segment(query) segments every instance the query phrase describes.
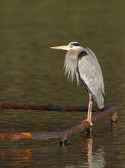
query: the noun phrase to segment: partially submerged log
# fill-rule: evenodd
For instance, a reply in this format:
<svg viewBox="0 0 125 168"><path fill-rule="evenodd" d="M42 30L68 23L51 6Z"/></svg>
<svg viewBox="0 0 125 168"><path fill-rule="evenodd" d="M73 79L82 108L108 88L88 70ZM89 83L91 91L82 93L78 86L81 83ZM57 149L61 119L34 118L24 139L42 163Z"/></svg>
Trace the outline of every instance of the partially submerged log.
<svg viewBox="0 0 125 168"><path fill-rule="evenodd" d="M11 111L11 109L15 110L13 109L17 110L15 109L22 110L34 110L49 111L62 111L60 112L67 111L72 111L72 112L74 111L87 112L88 108L88 105L71 105L55 104L48 104L32 103L14 103L10 102L12 103L3 102L3 104L1 101L0 105L0 109L10 109ZM103 109L99 111L104 111L108 109L108 108L112 108L112 106L107 106ZM93 112L97 111L99 110L95 107L93 107Z"/></svg>
<svg viewBox="0 0 125 168"><path fill-rule="evenodd" d="M76 126L71 128L64 131L58 132L46 132L30 133L0 133L0 141L7 140L15 140L32 139L39 139L43 140L54 139L59 139L59 141L61 145L65 145L70 137L75 133L82 133L91 128L91 127L88 122L84 122L82 121ZM94 116L93 115L92 121L94 125L101 120L107 118L105 117L113 116L113 121L117 121L117 111L115 107L108 107L99 112Z"/></svg>
<svg viewBox="0 0 125 168"><path fill-rule="evenodd" d="M0 105L0 109L16 109L31 110L36 110L51 111L80 111L84 112L82 111L87 111L88 107L85 105L65 105L57 104L59 105L55 104L48 104L32 103L11 103L13 102L9 103L6 102L2 103L1 101Z"/></svg>

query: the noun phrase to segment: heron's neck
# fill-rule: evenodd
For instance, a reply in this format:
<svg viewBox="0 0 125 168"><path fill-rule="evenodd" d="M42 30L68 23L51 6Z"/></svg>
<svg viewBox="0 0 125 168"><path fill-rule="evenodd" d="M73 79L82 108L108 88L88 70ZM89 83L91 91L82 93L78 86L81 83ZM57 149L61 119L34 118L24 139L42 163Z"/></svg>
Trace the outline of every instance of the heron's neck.
<svg viewBox="0 0 125 168"><path fill-rule="evenodd" d="M78 84L79 82L78 74L76 69L77 69L78 54L78 52L77 51L69 50L66 55L65 60L64 66L65 68L65 74L67 74L68 78L72 80L73 82L74 78L76 78Z"/></svg>

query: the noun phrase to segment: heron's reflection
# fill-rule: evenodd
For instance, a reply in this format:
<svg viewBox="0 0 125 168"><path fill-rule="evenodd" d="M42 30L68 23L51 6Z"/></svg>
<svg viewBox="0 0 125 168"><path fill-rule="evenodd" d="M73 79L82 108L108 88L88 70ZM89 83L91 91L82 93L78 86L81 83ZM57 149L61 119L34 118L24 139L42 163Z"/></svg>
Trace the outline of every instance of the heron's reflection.
<svg viewBox="0 0 125 168"><path fill-rule="evenodd" d="M95 152L94 149L94 142L93 137L90 137L86 139L87 149L87 154L88 164L88 168L96 168L94 167L99 168L104 168L105 166L104 151L104 150L103 146L99 146Z"/></svg>
<svg viewBox="0 0 125 168"><path fill-rule="evenodd" d="M87 152L88 164L88 168L92 168L93 166L93 138L91 138L93 137L89 138L86 140L87 146Z"/></svg>

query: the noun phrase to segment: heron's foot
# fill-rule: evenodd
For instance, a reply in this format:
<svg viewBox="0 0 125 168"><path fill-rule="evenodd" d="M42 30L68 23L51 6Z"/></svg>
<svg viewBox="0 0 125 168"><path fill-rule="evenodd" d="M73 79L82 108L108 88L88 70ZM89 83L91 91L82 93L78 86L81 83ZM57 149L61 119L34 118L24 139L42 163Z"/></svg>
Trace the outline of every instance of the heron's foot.
<svg viewBox="0 0 125 168"><path fill-rule="evenodd" d="M90 126L93 127L93 122L90 120L88 119L86 119L81 122L85 123L89 123Z"/></svg>

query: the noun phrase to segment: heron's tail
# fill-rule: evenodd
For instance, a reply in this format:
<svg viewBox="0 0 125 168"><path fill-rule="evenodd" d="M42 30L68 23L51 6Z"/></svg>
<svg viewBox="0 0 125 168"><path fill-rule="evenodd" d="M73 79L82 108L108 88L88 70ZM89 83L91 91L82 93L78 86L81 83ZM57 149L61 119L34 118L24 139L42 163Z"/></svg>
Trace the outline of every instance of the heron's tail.
<svg viewBox="0 0 125 168"><path fill-rule="evenodd" d="M105 108L104 107L105 98L104 95L101 91L100 94L99 92L95 98L95 96L93 97L99 109Z"/></svg>

